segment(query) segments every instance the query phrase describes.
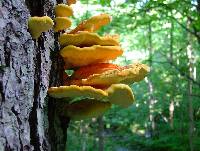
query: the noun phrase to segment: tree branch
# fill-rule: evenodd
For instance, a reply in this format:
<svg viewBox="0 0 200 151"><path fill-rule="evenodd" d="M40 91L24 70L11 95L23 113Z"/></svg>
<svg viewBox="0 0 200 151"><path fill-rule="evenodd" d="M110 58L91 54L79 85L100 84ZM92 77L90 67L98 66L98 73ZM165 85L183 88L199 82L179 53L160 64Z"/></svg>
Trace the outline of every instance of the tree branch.
<svg viewBox="0 0 200 151"><path fill-rule="evenodd" d="M193 26L192 29L193 27L193 32L192 30L188 28L177 20L175 17L166 15L166 17L168 17L174 20L184 29L188 32L193 35L197 38L199 45L200 43L200 36L199 31L196 29L197 28ZM159 8L165 8L165 10L171 10L172 8L167 5L162 3L159 3L155 6L148 7L150 6L147 7L149 8L144 8L140 9L140 12L138 13L146 12L152 9ZM182 12L177 9L175 10L180 13L182 15L188 18L189 20L193 21L195 20L191 17L182 13ZM163 13L163 9L161 10L157 10L162 12L160 13ZM198 7L198 6L199 5L195 6ZM197 11L198 13L198 10Z"/></svg>

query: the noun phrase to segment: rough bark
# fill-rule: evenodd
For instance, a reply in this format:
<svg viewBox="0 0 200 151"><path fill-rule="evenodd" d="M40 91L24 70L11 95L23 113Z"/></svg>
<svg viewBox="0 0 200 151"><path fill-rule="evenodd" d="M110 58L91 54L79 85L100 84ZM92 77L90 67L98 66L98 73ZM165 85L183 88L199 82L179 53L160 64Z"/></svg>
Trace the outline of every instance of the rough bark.
<svg viewBox="0 0 200 151"><path fill-rule="evenodd" d="M63 120L62 115L58 115L59 111L54 107L61 105L57 105L55 100L50 100L48 104L47 92L49 85L49 81L51 81L51 85L60 85L62 82L59 74L55 75L52 71L50 76L51 64L51 59L53 60L52 70L55 72L60 73L62 63L54 63L59 60L62 62L58 55L54 55L59 48L54 43L54 35L52 31L44 33L37 41L33 41L28 31L27 20L30 16L40 16L47 15L53 18L53 6L57 3L52 0L39 0L35 1L29 0L24 1L22 0L1 0L0 3L0 123L0 150L12 150L16 151L21 150L35 150L39 151L48 150L64 150L66 137L65 128L69 121L68 117ZM52 57L50 58L50 53Z"/></svg>

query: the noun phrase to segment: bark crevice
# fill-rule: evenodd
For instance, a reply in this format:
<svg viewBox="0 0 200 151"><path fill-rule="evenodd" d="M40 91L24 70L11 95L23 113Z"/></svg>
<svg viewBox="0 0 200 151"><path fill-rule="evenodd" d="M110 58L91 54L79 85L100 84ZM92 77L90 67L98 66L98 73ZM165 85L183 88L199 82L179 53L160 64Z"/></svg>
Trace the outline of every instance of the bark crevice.
<svg viewBox="0 0 200 151"><path fill-rule="evenodd" d="M30 12L31 16L43 16L44 14L44 8L45 0L35 0L37 1L29 0L25 0L25 2Z"/></svg>
<svg viewBox="0 0 200 151"><path fill-rule="evenodd" d="M38 119L37 112L40 102L39 103L40 86L41 67L41 52L40 48L35 45L35 49L37 50L35 55L34 62L35 67L34 84L34 94L33 98L34 98L33 102L33 106L29 117L30 131L30 135L31 145L33 145L35 150L40 150L41 143L40 142L40 138L38 130ZM38 42L39 47L41 43Z"/></svg>
<svg viewBox="0 0 200 151"><path fill-rule="evenodd" d="M8 36L6 37L5 38L6 43L4 43L4 51L5 63L5 67L10 67L10 57L11 53L8 49L7 51L7 45L9 41L9 37Z"/></svg>

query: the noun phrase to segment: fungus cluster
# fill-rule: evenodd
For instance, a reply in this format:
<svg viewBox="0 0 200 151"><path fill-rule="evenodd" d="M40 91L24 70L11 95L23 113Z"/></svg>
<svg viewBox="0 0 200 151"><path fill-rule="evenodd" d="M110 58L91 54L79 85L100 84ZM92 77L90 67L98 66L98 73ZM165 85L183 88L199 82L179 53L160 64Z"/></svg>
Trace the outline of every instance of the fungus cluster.
<svg viewBox="0 0 200 151"><path fill-rule="evenodd" d="M67 72L63 77L64 85L57 87L51 87L47 90L50 97L57 98L64 98L61 100L69 100L66 98L72 98L72 101L68 103L65 108L64 114L72 119L77 120L94 117L96 117L102 114L110 108L112 104L118 105L122 107L129 107L134 101L134 95L129 85L136 82L142 81L149 71L149 67L144 64L136 63L125 66L120 66L109 62L122 55L123 51L119 43L119 36L113 35L99 36L95 31L110 23L111 17L107 14L100 14L82 22L74 29L64 33L58 38L61 48L59 52L68 68L64 68L64 72L69 68L74 70L73 75L67 75ZM55 14L56 14L54 30L56 32L62 31L70 26L71 22L68 17L73 14L72 8L64 4L58 4L55 8ZM29 19L29 27L32 24Z"/></svg>
<svg viewBox="0 0 200 151"><path fill-rule="evenodd" d="M55 6L55 15L56 17L54 21L55 23L54 31L57 32L64 30L70 27L71 25L71 21L68 17L73 15L73 11L71 7L64 4L59 4Z"/></svg>
<svg viewBox="0 0 200 151"><path fill-rule="evenodd" d="M64 30L70 27L71 25L71 20L68 18L73 15L73 11L71 7L67 5L63 4L59 4L55 6L55 16L54 20L47 16L40 17L36 16L32 17L29 18L28 23L29 30L31 34L33 39L37 39L40 37L41 33L47 31L53 27L54 31L57 32ZM69 2L70 4L75 3L75 1L73 0Z"/></svg>

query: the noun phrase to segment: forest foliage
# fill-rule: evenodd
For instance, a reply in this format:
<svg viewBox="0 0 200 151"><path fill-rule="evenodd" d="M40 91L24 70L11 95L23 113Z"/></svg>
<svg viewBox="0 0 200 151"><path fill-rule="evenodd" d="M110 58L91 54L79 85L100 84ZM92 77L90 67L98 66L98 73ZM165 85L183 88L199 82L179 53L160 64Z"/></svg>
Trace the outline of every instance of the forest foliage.
<svg viewBox="0 0 200 151"><path fill-rule="evenodd" d="M77 150L88 151L93 151L98 150L100 142L105 151L109 151L113 150L120 151L136 150L141 151L160 151L185 151L192 150L196 151L200 150L200 54L200 4L199 0L145 0L141 1L135 0L80 0L74 7L75 14L74 19L74 26L83 20L88 18L94 14L107 13L112 16L112 22L107 26L98 31L100 35L107 34L119 34L121 44L124 50L124 55L115 61L123 65L138 61L146 63L151 67L151 71L148 77L140 83L131 85L136 99L136 102L130 107L125 109L115 106L103 116L103 123L97 119L86 120L77 122L71 122L68 131L67 147L69 151ZM99 123L104 126L101 127Z"/></svg>

